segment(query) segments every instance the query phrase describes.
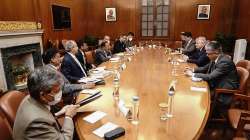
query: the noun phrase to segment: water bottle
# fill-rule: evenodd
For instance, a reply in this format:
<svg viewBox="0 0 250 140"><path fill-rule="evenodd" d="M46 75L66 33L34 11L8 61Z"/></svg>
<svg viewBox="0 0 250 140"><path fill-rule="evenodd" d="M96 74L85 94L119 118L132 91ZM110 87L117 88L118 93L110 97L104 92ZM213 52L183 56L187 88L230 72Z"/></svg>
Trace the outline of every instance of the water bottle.
<svg viewBox="0 0 250 140"><path fill-rule="evenodd" d="M119 93L120 79L120 73L117 71L115 71L114 79L113 80L113 84L114 88L113 95L115 99L119 99Z"/></svg>
<svg viewBox="0 0 250 140"><path fill-rule="evenodd" d="M172 85L169 90L168 93L169 98L168 99L168 109L167 116L168 118L172 118L173 116L173 100L175 92L174 86Z"/></svg>
<svg viewBox="0 0 250 140"><path fill-rule="evenodd" d="M137 96L133 96L132 99L133 108L132 119L132 124L133 124L137 125L139 122L139 97Z"/></svg>

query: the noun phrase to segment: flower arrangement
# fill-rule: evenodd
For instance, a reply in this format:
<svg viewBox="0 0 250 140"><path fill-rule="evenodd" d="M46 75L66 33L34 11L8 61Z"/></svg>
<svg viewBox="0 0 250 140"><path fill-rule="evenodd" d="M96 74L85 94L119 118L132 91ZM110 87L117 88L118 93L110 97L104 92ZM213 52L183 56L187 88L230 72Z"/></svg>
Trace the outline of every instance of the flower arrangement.
<svg viewBox="0 0 250 140"><path fill-rule="evenodd" d="M14 75L15 81L15 82L17 85L22 84L27 82L27 76L29 72L29 68L27 66L19 64L15 65L12 65L12 74Z"/></svg>
<svg viewBox="0 0 250 140"><path fill-rule="evenodd" d="M16 65L13 65L12 68L12 72L14 76L21 75L28 73L29 71L28 67L20 64Z"/></svg>

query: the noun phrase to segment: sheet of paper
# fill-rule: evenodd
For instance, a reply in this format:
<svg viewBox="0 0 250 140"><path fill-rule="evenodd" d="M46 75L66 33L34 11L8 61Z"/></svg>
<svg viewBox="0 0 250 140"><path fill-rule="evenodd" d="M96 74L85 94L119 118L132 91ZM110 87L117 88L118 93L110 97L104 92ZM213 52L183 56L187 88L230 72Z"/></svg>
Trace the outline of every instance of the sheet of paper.
<svg viewBox="0 0 250 140"><path fill-rule="evenodd" d="M199 87L195 87L191 86L190 90L191 88L191 91L206 92L207 92L207 89L205 88Z"/></svg>
<svg viewBox="0 0 250 140"><path fill-rule="evenodd" d="M202 80L202 78L198 78L193 76L191 77L192 81L197 82L203 81Z"/></svg>
<svg viewBox="0 0 250 140"><path fill-rule="evenodd" d="M84 120L92 124L103 118L105 115L106 117L106 113L99 111L97 111L83 118L83 120Z"/></svg>
<svg viewBox="0 0 250 140"><path fill-rule="evenodd" d="M88 94L92 95L97 93L101 91L100 90L94 89L83 89L85 90L81 90L80 93L83 94Z"/></svg>
<svg viewBox="0 0 250 140"><path fill-rule="evenodd" d="M104 134L112 130L113 130L119 126L110 122L107 123L97 129L93 131L94 134L102 138L104 137Z"/></svg>
<svg viewBox="0 0 250 140"><path fill-rule="evenodd" d="M86 83L90 82L95 83L101 81L101 79L99 79L88 77L84 77L86 78L81 78L81 79L77 81L80 83Z"/></svg>
<svg viewBox="0 0 250 140"><path fill-rule="evenodd" d="M110 58L110 61L113 62L119 62L120 58L118 57L113 57L115 58Z"/></svg>

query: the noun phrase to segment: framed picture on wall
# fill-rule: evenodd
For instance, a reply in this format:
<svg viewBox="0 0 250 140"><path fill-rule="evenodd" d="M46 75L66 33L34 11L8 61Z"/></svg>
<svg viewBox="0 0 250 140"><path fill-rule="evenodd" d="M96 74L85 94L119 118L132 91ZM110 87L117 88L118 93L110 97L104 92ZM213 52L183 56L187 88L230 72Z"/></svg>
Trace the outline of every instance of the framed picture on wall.
<svg viewBox="0 0 250 140"><path fill-rule="evenodd" d="M105 8L105 13L106 21L116 21L116 8Z"/></svg>
<svg viewBox="0 0 250 140"><path fill-rule="evenodd" d="M208 4L209 5L199 4L197 10L198 11L197 14L197 19L206 20L208 20L210 17L210 5Z"/></svg>

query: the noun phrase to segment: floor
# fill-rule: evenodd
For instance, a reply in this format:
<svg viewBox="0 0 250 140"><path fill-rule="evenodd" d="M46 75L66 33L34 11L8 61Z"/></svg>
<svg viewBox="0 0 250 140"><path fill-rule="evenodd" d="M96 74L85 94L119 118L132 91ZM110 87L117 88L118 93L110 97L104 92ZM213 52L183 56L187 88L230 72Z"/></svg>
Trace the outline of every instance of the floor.
<svg viewBox="0 0 250 140"><path fill-rule="evenodd" d="M232 140L234 135L234 131L231 128L227 123L218 123L212 122L214 123L208 123L205 128L204 131L199 140Z"/></svg>

